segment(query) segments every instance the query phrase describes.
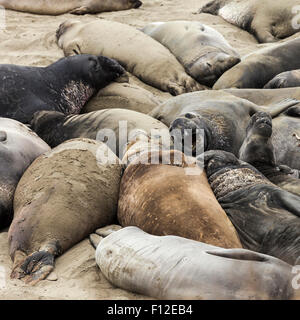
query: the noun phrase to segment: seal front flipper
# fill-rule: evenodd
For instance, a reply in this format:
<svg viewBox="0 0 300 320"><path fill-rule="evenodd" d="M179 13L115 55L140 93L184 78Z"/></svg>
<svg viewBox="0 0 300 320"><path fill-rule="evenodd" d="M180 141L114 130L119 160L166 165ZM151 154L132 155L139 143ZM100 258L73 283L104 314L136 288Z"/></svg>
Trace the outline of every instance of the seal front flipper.
<svg viewBox="0 0 300 320"><path fill-rule="evenodd" d="M213 0L205 5L201 8L199 9L198 13L206 13L210 14L217 15L221 5L219 0Z"/></svg>
<svg viewBox="0 0 300 320"><path fill-rule="evenodd" d="M103 241L103 237L102 237L97 234L94 233L90 235L89 238L91 245L95 248L93 249L97 249L98 246L101 241L102 239Z"/></svg>
<svg viewBox="0 0 300 320"><path fill-rule="evenodd" d="M290 108L284 113L288 116L295 117L300 117L300 106L295 106Z"/></svg>
<svg viewBox="0 0 300 320"><path fill-rule="evenodd" d="M280 188L279 192L277 189L274 193L275 193L274 197L281 207L286 210L290 212L299 217L300 217L299 197L299 196L293 194L287 191L281 190Z"/></svg>
<svg viewBox="0 0 300 320"><path fill-rule="evenodd" d="M270 114L272 117L273 118L277 116L281 113L287 109L296 105L300 103L300 101L296 99L288 98L286 98L278 103L268 107L266 106L259 106L257 111L254 112L262 111L270 113Z"/></svg>
<svg viewBox="0 0 300 320"><path fill-rule="evenodd" d="M88 8L89 7L83 6L80 7L75 9L69 12L72 14L79 15L83 15L88 13L92 11Z"/></svg>
<svg viewBox="0 0 300 320"><path fill-rule="evenodd" d="M271 259L269 258L271 257L256 252L244 249L222 249L218 250L212 250L206 251L206 253L212 255L221 257L226 258L240 260L254 261L261 262L265 262Z"/></svg>

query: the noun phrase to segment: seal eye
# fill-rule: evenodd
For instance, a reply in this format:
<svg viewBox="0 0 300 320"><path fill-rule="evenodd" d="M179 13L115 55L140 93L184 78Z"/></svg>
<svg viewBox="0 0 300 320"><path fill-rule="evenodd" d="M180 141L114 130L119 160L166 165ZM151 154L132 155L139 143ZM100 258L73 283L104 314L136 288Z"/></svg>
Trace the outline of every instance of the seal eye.
<svg viewBox="0 0 300 320"><path fill-rule="evenodd" d="M3 142L7 140L7 133L4 131L0 131L0 142Z"/></svg>
<svg viewBox="0 0 300 320"><path fill-rule="evenodd" d="M190 119L197 117L193 114L191 113L186 113L185 116L185 118Z"/></svg>

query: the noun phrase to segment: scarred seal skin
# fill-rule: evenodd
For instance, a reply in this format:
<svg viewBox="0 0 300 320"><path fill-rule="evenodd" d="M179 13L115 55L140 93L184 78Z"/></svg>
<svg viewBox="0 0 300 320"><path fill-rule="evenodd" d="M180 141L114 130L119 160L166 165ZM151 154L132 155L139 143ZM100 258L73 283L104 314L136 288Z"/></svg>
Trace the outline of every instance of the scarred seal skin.
<svg viewBox="0 0 300 320"><path fill-rule="evenodd" d="M113 223L117 213L117 206L122 167L119 160L105 144L90 139L74 139L62 144L41 156L30 166L21 179L17 187L14 200L14 218L9 230L8 236L9 240L10 255L14 263L11 278L18 278L23 280L27 283L34 284L47 277L54 267L54 258L61 254L86 237L96 228ZM104 160L103 155L109 156L108 161Z"/></svg>
<svg viewBox="0 0 300 320"><path fill-rule="evenodd" d="M271 182L251 165L239 160L231 153L218 150L204 152L204 159L205 167L209 182L218 201L228 216L238 232L242 244L244 248L273 256L278 258L292 265L296 263L300 255L300 197L278 187Z"/></svg>
<svg viewBox="0 0 300 320"><path fill-rule="evenodd" d="M65 1L53 0L0 0L0 5L7 9L37 14L42 15L58 15L68 13L80 15L87 14L104 12L109 11L116 11L130 9L135 8L139 8L142 4L142 2L138 0L63 0Z"/></svg>
<svg viewBox="0 0 300 320"><path fill-rule="evenodd" d="M175 236L156 236L148 234L135 227L128 227L111 234L100 241L95 254L96 262L107 279L116 286L130 291L143 294L154 298L161 299L181 300L186 299L223 299L227 300L238 299L264 300L269 299L299 299L299 293L292 286L292 267L279 259L266 255L243 249L225 249L200 242Z"/></svg>
<svg viewBox="0 0 300 320"><path fill-rule="evenodd" d="M79 113L84 105L88 102L91 97L101 89L124 74L125 70L114 60L103 56L83 55L75 56L61 59L47 67L33 67L10 65L0 65L0 78L5 80L0 82L0 116L14 119L24 123L29 123L33 115L36 111L45 110L59 111L65 114L74 114Z"/></svg>
<svg viewBox="0 0 300 320"><path fill-rule="evenodd" d="M68 56L77 53L102 54L108 57L115 59L128 71L146 83L163 91L169 92L173 95L178 95L187 92L202 90L208 88L201 85L192 78L185 72L184 68L169 50L157 41L131 26L117 22L101 19L87 23L69 20L61 24L57 31L57 38L58 46L63 49L65 55Z"/></svg>
<svg viewBox="0 0 300 320"><path fill-rule="evenodd" d="M50 150L50 147L31 130L26 126L19 122L11 119L4 118L0 118L0 230L9 225L13 216L13 196L18 183L23 173L35 159L43 153Z"/></svg>

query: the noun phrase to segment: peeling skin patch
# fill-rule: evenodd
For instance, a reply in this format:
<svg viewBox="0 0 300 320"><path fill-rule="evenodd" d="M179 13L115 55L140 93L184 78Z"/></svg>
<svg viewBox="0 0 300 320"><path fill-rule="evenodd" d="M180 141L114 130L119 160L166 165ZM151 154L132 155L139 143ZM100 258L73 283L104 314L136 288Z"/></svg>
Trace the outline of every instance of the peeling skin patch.
<svg viewBox="0 0 300 320"><path fill-rule="evenodd" d="M263 184L274 185L270 182L262 175L253 171L252 169L248 168L238 168L236 169L229 169L224 173L216 176L216 179L213 175L209 178L209 182L214 193L217 199L218 199L234 191L244 188L259 184Z"/></svg>
<svg viewBox="0 0 300 320"><path fill-rule="evenodd" d="M82 81L78 82L72 80L72 81L65 86L61 94L63 100L60 107L66 110L65 114L79 114L82 108L89 100L93 95L95 91L95 90L88 85L83 83Z"/></svg>

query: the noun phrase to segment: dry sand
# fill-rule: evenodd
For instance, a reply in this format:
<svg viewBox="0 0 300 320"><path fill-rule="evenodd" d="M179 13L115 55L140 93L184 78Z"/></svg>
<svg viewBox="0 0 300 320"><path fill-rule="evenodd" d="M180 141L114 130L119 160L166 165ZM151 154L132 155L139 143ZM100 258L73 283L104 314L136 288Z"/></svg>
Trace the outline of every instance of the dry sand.
<svg viewBox="0 0 300 320"><path fill-rule="evenodd" d="M79 19L86 22L101 18L109 19L140 28L151 22L158 21L185 20L196 20L213 27L220 32L228 41L242 56L254 51L263 46L258 44L254 37L248 33L226 22L222 18L206 14L196 14L201 5L205 4L209 0L152 0L141 0L145 3L137 10L131 10L94 15L76 16L69 14L58 16L41 16L6 10L6 29L0 31L0 63L4 63L35 66L47 66L63 56L63 51L56 46L55 33L59 25L67 19ZM77 245L56 260L55 272L59 278L55 281L42 281L34 287L27 286L20 280L10 280L9 276L12 265L8 252L7 235L7 230L0 232L0 299L118 299L146 299L148 298L115 288L106 280L97 267L94 258L94 250L87 239ZM168 95L143 84L132 76L131 82L139 84L162 97L168 97ZM1 277L5 272L6 287L1 286Z"/></svg>

